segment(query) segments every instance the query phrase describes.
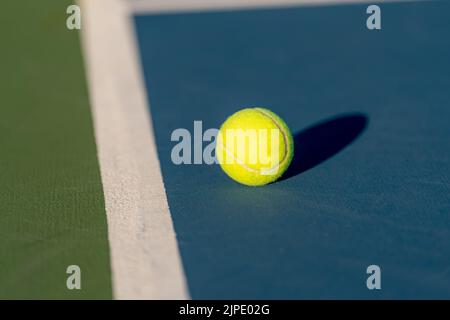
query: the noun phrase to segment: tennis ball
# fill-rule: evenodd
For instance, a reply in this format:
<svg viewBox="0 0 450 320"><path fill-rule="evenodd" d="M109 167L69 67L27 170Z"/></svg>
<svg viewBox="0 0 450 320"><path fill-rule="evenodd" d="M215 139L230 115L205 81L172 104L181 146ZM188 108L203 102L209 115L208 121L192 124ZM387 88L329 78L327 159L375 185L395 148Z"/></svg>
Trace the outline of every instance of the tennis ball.
<svg viewBox="0 0 450 320"><path fill-rule="evenodd" d="M250 186L261 186L272 182L278 179L286 170L291 162L293 156L294 148L292 135L287 125L281 118L271 111L264 108L256 107L243 109L228 117L221 127L216 142L216 156L221 167L226 174L237 182Z"/></svg>

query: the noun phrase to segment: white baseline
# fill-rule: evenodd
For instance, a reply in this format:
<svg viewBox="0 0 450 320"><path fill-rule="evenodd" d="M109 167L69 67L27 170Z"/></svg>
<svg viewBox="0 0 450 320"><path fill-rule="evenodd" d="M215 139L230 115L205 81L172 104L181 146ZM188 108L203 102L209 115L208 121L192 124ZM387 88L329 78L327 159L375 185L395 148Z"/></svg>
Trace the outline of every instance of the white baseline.
<svg viewBox="0 0 450 320"><path fill-rule="evenodd" d="M184 12L215 11L266 8L278 8L298 6L313 6L336 5L355 4L359 3L376 4L391 2L403 2L424 1L422 0L380 0L376 1L372 0L128 0L130 6L130 10L138 14L153 13Z"/></svg>

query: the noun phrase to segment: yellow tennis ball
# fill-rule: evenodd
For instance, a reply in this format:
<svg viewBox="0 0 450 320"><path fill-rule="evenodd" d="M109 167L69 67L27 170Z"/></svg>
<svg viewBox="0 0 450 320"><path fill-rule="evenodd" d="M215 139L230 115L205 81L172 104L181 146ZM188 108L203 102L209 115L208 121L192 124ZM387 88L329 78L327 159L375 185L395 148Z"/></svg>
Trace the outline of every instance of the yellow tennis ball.
<svg viewBox="0 0 450 320"><path fill-rule="evenodd" d="M272 182L281 177L288 167L292 159L294 151L294 147L292 135L286 123L278 116L270 110L263 108L256 107L243 109L230 116L222 125L218 134L216 144L216 155L220 165L224 172L230 177L236 181L249 186L261 186Z"/></svg>

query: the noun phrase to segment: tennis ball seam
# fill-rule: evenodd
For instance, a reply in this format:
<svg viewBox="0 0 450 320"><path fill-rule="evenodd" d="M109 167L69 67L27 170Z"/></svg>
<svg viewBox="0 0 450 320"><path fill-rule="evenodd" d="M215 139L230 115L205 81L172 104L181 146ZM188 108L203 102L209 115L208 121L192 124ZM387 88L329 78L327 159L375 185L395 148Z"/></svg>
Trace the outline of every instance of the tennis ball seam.
<svg viewBox="0 0 450 320"><path fill-rule="evenodd" d="M253 173L259 173L259 170L254 169L248 166L241 160L232 152L222 144L222 147L228 155L230 155L236 162L238 164L244 168L246 170Z"/></svg>
<svg viewBox="0 0 450 320"><path fill-rule="evenodd" d="M269 113L265 112L265 110L261 108L252 108L259 112L273 121L273 122L282 133L285 147L288 147L288 140L286 132L283 130L282 126L280 126L277 120L278 119L273 118ZM288 150L286 149L284 153L283 158L282 160L278 162L278 164L266 171L269 173L277 169L287 160Z"/></svg>
<svg viewBox="0 0 450 320"><path fill-rule="evenodd" d="M265 111L263 108L251 108L264 116L270 119L275 125L282 133L284 144L286 147L288 144L288 139L285 130L279 125L278 121ZM237 162L237 164L241 166L246 170L253 173L261 173L261 170L257 170L252 168L248 166L233 153L229 150L222 143L221 146L225 151L228 154ZM283 159L274 166L264 171L266 174L270 174L284 164L284 162L288 159L287 155L288 155L287 149L283 155Z"/></svg>

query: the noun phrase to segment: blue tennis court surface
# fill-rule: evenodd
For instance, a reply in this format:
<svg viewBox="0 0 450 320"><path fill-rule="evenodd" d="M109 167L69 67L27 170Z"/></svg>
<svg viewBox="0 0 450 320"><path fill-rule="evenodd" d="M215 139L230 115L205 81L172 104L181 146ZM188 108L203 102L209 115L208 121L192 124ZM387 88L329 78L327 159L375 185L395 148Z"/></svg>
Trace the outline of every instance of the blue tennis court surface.
<svg viewBox="0 0 450 320"><path fill-rule="evenodd" d="M382 4L382 30L371 31L366 28L366 5L352 5L149 15L137 15L135 21L139 46L164 182L190 292L193 299L250 298L254 299L349 298L450 298L450 18L450 3L438 1ZM194 120L202 120L204 129L217 128L232 113L246 106L266 106L284 118L295 135L296 153L293 165L285 178L278 182L259 188L241 186L228 178L217 165L173 165L170 151L176 143L170 140L172 130L185 128L192 132ZM381 266L383 289L369 291L366 286L366 268L373 264Z"/></svg>

